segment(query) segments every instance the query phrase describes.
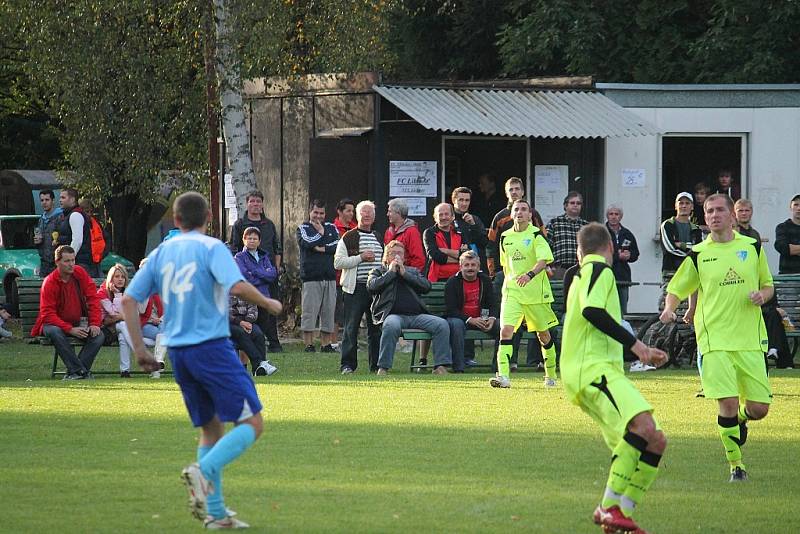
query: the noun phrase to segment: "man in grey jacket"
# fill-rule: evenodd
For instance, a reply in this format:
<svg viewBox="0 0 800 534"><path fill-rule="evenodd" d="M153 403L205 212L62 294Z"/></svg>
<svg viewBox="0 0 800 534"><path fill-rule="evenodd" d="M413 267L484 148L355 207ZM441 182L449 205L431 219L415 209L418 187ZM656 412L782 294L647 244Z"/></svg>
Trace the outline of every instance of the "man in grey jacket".
<svg viewBox="0 0 800 534"><path fill-rule="evenodd" d="M377 375L386 375L392 366L396 345L403 329L419 329L430 333L433 339L434 363L433 374L448 374L446 366L453 364L449 340L449 325L445 319L429 314L419 295L426 293L430 290L432 284L415 269L404 265L405 247L401 242L394 240L386 244L381 267L373 269L368 276L367 291L373 295L371 310L374 323L382 326Z"/></svg>

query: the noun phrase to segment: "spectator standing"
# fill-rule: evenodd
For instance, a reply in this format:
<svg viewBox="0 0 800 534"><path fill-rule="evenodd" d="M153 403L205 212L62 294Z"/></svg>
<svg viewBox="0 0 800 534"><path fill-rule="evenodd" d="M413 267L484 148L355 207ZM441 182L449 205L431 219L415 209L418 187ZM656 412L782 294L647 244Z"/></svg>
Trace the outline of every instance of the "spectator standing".
<svg viewBox="0 0 800 534"><path fill-rule="evenodd" d="M474 357L467 361L466 356L466 343L473 343L465 340L466 330L477 330L491 334L497 341L500 331L498 318L499 313L494 296L491 280L487 274L480 271L480 257L471 249L461 255L459 260L460 271L448 280L445 286L445 302L447 322L450 328L450 342L454 372L463 372L465 367L475 365Z"/></svg>
<svg viewBox="0 0 800 534"><path fill-rule="evenodd" d="M750 225L753 211L751 202L747 199L739 199L734 204L734 209L736 225L736 231L742 235L756 239L759 242L761 242L761 237L758 231Z"/></svg>
<svg viewBox="0 0 800 534"><path fill-rule="evenodd" d="M258 310L257 306L235 295L230 295L230 314L229 314L231 338L235 346L242 350L246 354L251 365L251 372L253 376L268 376L274 374L278 369L267 360L266 340L262 330L257 324Z"/></svg>
<svg viewBox="0 0 800 534"><path fill-rule="evenodd" d="M33 337L43 335L49 338L67 369L64 380L78 380L91 378L91 366L105 339L100 327L101 323L101 310L94 281L83 268L75 264L76 253L69 245L62 245L57 248L54 254L56 270L46 277L42 284L40 296L40 311L31 333ZM67 336L86 341L77 356Z"/></svg>
<svg viewBox="0 0 800 534"><path fill-rule="evenodd" d="M340 370L342 374L352 374L357 368L357 353L359 328L363 316L366 315L368 339L369 369L373 372L377 371L381 332L373 320L370 308L371 298L366 287L368 276L372 269L379 267L383 249L377 235L372 229L375 218L375 204L365 199L356 206L357 228L346 232L339 241L334 258L334 268L342 270L341 283L344 295L345 323L342 345Z"/></svg>
<svg viewBox="0 0 800 534"><path fill-rule="evenodd" d="M340 238L349 230L356 228L356 223L354 219L355 209L355 204L353 200L346 198L339 201L337 208L337 218L333 221L336 227ZM344 303L343 294L340 281L341 273L341 269L336 269L336 298L335 321L335 330L338 341L338 334L344 322ZM338 349L339 345L337 342L334 346Z"/></svg>
<svg viewBox="0 0 800 534"><path fill-rule="evenodd" d="M779 274L796 274L800 273L800 193L791 198L790 205L791 217L782 223L778 224L775 231L776 237L774 246L780 255L779 264Z"/></svg>
<svg viewBox="0 0 800 534"><path fill-rule="evenodd" d="M430 314L419 296L430 291L431 283L414 268L404 265L405 246L399 241L395 240L388 243L384 251L382 266L372 269L369 276L366 289L373 295L371 309L373 319L377 325L381 325L380 350L377 375L385 375L392 366L396 346L403 329L419 329L431 334L434 354L434 365L433 374L448 374L446 367L451 365L450 334L447 320Z"/></svg>
<svg viewBox="0 0 800 534"><path fill-rule="evenodd" d="M229 244L231 251L235 254L243 250L243 238L245 229L251 227L259 228L260 247L268 257L270 262L275 268L277 274L281 272L283 251L281 242L274 222L265 215L263 210L264 198L263 193L257 190L253 190L246 195L246 214L234 223ZM259 313L259 323L267 339L269 352L282 352L277 330L277 316L262 309ZM281 301L280 288L277 275L274 280L268 284L269 293L268 297Z"/></svg>
<svg viewBox="0 0 800 534"><path fill-rule="evenodd" d="M337 352L332 345L336 340L334 317L336 305L336 273L333 263L333 259L339 239L339 234L335 225L324 221L325 217L325 202L316 198L311 204L309 214L309 221L302 224L297 228L296 237L300 252L300 277L302 281L302 303L301 330L306 352L314 352L313 335L318 319L320 326L320 351L324 353Z"/></svg>
<svg viewBox="0 0 800 534"><path fill-rule="evenodd" d="M389 200L387 208L387 217L389 222L389 226L385 232L383 244L385 245L394 240L400 241L404 245L406 253L405 264L414 268L421 272L425 269L426 257L423 247L421 235L417 223L408 217L408 207L405 201L398 198Z"/></svg>
<svg viewBox="0 0 800 534"><path fill-rule="evenodd" d="M261 234L258 227L249 227L243 230L243 241L244 249L234 256L235 261L246 281L253 285L264 296L270 298L278 275L277 269L273 266L267 253L261 247ZM266 311L259 310L257 321L260 328L266 337L266 330L272 326L271 322L261 314L270 314Z"/></svg>
<svg viewBox="0 0 800 534"><path fill-rule="evenodd" d="M731 169L723 169L718 172L717 181L716 193L721 194L726 194L734 201L738 200L741 196L741 190L738 183L734 183Z"/></svg>
<svg viewBox="0 0 800 534"><path fill-rule="evenodd" d="M547 239L554 255L553 268L553 274L555 278L562 279L566 270L578 263L577 254L577 234L581 227L589 223L580 217L583 203L583 198L581 194L575 191L570 191L565 198L563 204L565 213L552 219L547 225Z"/></svg>
<svg viewBox="0 0 800 534"><path fill-rule="evenodd" d="M630 263L637 262L639 255L638 245L634 234L628 229L620 224L623 217L623 210L620 206L612 204L606 209L606 226L611 234L614 251L612 268L617 284L621 309L624 316L627 312L627 305L629 294L629 286L624 283L632 282Z"/></svg>
<svg viewBox="0 0 800 534"><path fill-rule="evenodd" d="M453 206L446 203L440 203L434 208L433 217L435 224L424 231L423 240L428 260L428 279L432 282L445 281L458 271L458 257L469 247L462 241L462 236L453 224L454 220Z"/></svg>
<svg viewBox="0 0 800 534"><path fill-rule="evenodd" d="M466 244L479 255L482 271L487 272L488 267L486 261L486 246L488 242L487 230L484 223L478 215L470 213L470 209L472 197L472 191L466 187L458 187L453 190L451 197L453 204L455 216L454 225L462 236L462 241Z"/></svg>
<svg viewBox="0 0 800 534"><path fill-rule="evenodd" d="M661 225L660 230L661 242L663 250L662 267L662 274L675 272L689 253L693 245L700 243L703 239L701 229L690 221L693 207L693 196L687 192L681 192L676 196L675 203L676 215L664 221Z"/></svg>
<svg viewBox="0 0 800 534"><path fill-rule="evenodd" d="M55 206L55 195L52 190L48 189L40 191L39 197L43 212L35 230L34 237L34 242L37 246L40 258L40 266L39 277L44 278L48 275L55 269L54 254L54 250L57 244L54 238L54 233L57 235L58 230L62 222L63 216L63 208Z"/></svg>
<svg viewBox="0 0 800 534"><path fill-rule="evenodd" d="M701 228L704 238L708 233L708 227L705 222L703 205L704 205L705 200L710 193L710 189L706 183L702 182L698 182L694 187L693 210L692 222Z"/></svg>
<svg viewBox="0 0 800 534"><path fill-rule="evenodd" d="M78 205L78 191L72 188L66 188L60 192L60 201L64 217L58 229L57 245L69 245L76 253L76 264L86 270L90 277L97 278L102 276L99 264L92 261L91 238L91 221L89 217Z"/></svg>
<svg viewBox="0 0 800 534"><path fill-rule="evenodd" d="M474 211L482 216L480 217L486 221L491 221L495 214L502 210L506 205L506 200L497 192L496 181L496 177L488 173L484 173L478 177L478 188L480 192L480 196L476 199Z"/></svg>

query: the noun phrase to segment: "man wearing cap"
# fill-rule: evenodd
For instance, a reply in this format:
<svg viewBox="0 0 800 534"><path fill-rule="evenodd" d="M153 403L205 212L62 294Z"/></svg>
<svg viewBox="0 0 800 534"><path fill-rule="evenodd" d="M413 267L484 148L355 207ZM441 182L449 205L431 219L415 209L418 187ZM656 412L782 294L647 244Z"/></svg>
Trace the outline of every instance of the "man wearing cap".
<svg viewBox="0 0 800 534"><path fill-rule="evenodd" d="M779 266L779 274L793 274L800 273L800 194L793 196L790 202L791 217L782 223L776 226L776 237L774 247L780 253Z"/></svg>
<svg viewBox="0 0 800 534"><path fill-rule="evenodd" d="M702 232L700 227L690 221L693 209L693 196L687 192L681 192L676 197L675 201L676 215L662 222L660 230L661 241L664 252L662 262L662 273L674 273L678 268L691 249L692 245L700 243L702 239Z"/></svg>

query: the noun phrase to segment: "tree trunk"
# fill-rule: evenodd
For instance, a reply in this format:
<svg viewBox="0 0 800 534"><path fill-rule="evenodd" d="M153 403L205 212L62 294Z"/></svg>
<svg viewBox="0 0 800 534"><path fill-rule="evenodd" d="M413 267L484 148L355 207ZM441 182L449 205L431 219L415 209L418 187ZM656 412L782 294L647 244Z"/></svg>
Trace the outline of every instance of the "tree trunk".
<svg viewBox="0 0 800 534"><path fill-rule="evenodd" d="M111 196L106 206L109 220L112 226L112 251L131 261L136 268L145 254L148 230L146 222L149 218L152 207L144 203L135 195Z"/></svg>
<svg viewBox="0 0 800 534"><path fill-rule="evenodd" d="M242 95L242 85L238 55L232 45L232 35L229 23L229 11L225 0L213 0L217 38L216 57L216 68L220 86L220 99L223 133L225 140L229 171L232 176L232 184L236 195L238 211L242 215L245 210L245 200L247 192L256 188L256 183L250 151L249 137L245 122Z"/></svg>

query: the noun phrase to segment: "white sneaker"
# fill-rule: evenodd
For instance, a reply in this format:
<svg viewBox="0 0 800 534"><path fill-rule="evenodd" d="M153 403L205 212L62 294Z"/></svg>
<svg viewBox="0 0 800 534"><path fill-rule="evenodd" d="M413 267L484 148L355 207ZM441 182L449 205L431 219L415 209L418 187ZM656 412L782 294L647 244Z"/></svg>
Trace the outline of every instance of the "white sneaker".
<svg viewBox="0 0 800 534"><path fill-rule="evenodd" d="M204 528L211 530L232 529L238 529L249 528L250 525L230 515L221 519L215 519L211 516L206 517L204 521Z"/></svg>
<svg viewBox="0 0 800 534"><path fill-rule="evenodd" d="M278 368L272 364L267 360L260 363L256 370L254 374L257 376L270 376L279 370Z"/></svg>
<svg viewBox="0 0 800 534"><path fill-rule="evenodd" d="M341 370L341 374L344 375L353 374L354 372L352 368L348 367L343 367Z"/></svg>
<svg viewBox="0 0 800 534"><path fill-rule="evenodd" d="M0 337L7 338L13 337L12 336L12 332L0 326Z"/></svg>
<svg viewBox="0 0 800 534"><path fill-rule="evenodd" d="M630 364L629 372L640 372L651 371L656 369L656 367L644 363L638 360L637 360Z"/></svg>
<svg viewBox="0 0 800 534"><path fill-rule="evenodd" d="M553 388L557 387L557 384L556 379L549 377L545 377L544 380L544 387L549 388Z"/></svg>
<svg viewBox="0 0 800 534"><path fill-rule="evenodd" d="M160 379L161 377L161 372L159 371L154 371L150 373L150 378L153 379Z"/></svg>
<svg viewBox="0 0 800 534"><path fill-rule="evenodd" d="M490 379L490 385L495 388L510 388L511 384L509 378L502 376L498 375Z"/></svg>
<svg viewBox="0 0 800 534"><path fill-rule="evenodd" d="M198 463L193 463L183 469L181 476L189 493L189 501L190 511L195 518L202 520L206 520L206 503L208 495L213 492L213 485L204 476L201 471Z"/></svg>
<svg viewBox="0 0 800 534"><path fill-rule="evenodd" d="M331 343L330 345L334 350L338 352L340 349L340 343Z"/></svg>

